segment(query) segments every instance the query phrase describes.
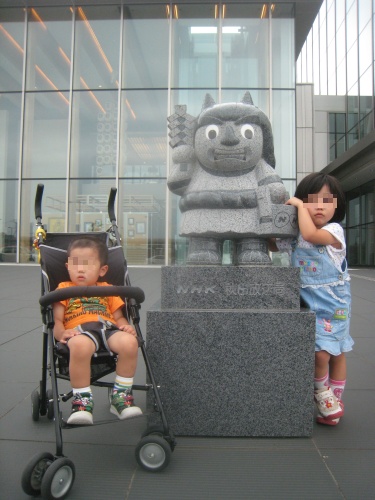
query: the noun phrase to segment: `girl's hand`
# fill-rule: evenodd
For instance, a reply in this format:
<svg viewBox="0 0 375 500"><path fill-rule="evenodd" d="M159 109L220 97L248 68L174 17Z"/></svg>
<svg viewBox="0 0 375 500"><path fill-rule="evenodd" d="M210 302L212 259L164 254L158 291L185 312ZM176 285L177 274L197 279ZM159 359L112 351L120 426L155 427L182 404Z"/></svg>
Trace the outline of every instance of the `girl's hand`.
<svg viewBox="0 0 375 500"><path fill-rule="evenodd" d="M297 208L301 206L303 207L303 201L295 197L292 197L284 204L289 205L296 207Z"/></svg>

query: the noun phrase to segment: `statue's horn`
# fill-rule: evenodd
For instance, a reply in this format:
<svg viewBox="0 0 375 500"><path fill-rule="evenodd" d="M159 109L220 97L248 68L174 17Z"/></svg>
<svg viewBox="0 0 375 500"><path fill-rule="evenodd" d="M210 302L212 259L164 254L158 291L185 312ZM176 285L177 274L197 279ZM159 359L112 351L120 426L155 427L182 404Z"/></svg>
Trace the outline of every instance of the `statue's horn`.
<svg viewBox="0 0 375 500"><path fill-rule="evenodd" d="M242 100L242 103L249 105L254 105L251 95L249 91L246 91Z"/></svg>
<svg viewBox="0 0 375 500"><path fill-rule="evenodd" d="M202 108L202 111L208 108L210 108L214 106L216 104L214 100L211 95L207 93L204 100Z"/></svg>

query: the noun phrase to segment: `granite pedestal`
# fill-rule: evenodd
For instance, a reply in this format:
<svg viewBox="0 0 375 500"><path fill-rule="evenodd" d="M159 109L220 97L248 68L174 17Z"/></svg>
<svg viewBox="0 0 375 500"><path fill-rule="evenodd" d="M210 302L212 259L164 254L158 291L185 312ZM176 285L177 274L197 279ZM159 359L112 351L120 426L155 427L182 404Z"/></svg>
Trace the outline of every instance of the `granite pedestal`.
<svg viewBox="0 0 375 500"><path fill-rule="evenodd" d="M170 427L176 435L205 436L307 437L312 434L314 408L313 397L315 314L300 308L298 269L271 266L245 267L175 266L162 268L161 308L147 312L147 348ZM151 390L148 396L149 408L154 404ZM151 414L151 424L156 414Z"/></svg>

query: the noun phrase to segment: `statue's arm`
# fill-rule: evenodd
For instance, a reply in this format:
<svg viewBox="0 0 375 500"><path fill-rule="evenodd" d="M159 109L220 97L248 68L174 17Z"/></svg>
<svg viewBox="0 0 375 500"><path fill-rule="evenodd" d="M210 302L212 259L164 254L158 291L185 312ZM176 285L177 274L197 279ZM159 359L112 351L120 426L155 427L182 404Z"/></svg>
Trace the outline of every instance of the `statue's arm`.
<svg viewBox="0 0 375 500"><path fill-rule="evenodd" d="M258 185L262 190L266 189L269 193L272 204L283 204L288 200L289 196L281 179L279 176L271 166L262 159L258 164L256 168L256 174Z"/></svg>
<svg viewBox="0 0 375 500"><path fill-rule="evenodd" d="M168 176L167 183L169 190L178 195L183 195L186 189L189 184L193 174L195 162L195 157L193 148L189 146L179 146L174 149L172 154L173 164L170 172Z"/></svg>

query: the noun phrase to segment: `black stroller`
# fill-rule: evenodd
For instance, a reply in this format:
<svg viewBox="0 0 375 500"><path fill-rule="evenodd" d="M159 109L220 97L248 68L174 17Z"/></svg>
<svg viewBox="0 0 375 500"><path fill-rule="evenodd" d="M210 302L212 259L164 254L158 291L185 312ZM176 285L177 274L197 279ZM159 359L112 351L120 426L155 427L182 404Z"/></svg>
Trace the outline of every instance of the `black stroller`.
<svg viewBox="0 0 375 500"><path fill-rule="evenodd" d="M60 400L66 401L72 397L72 392L59 395L57 379L69 380L69 351L67 347L56 342L53 335L54 321L52 303L74 297L120 296L125 302L124 315L134 326L150 383L145 385L133 385L133 390L153 391L155 411L159 412L161 419L161 426L150 426L143 434L135 450L136 460L141 467L148 471L155 472L164 469L168 464L176 443L173 435L169 428L152 370L139 324L139 315L140 303L144 301L144 293L140 288L131 286L118 230L114 209L117 190L112 188L109 196L108 211L111 225L107 232L93 233L47 233L43 227L41 209L44 185L38 184L35 201L36 235L35 246L39 249L42 272L42 295L39 300L43 322L43 349L42 378L39 384L39 390L34 390L31 396L32 415L33 421L38 421L40 416L46 416L55 423L56 453L42 452L35 455L29 462L22 475L22 488L26 494L51 499L62 499L69 493L75 478L75 467L72 461L63 455L62 429L69 428L62 416L59 405ZM65 266L67 248L71 240L84 235L101 239L106 243L109 253L108 271L105 278L113 287L73 287L61 290L54 290L60 282L69 280ZM98 352L93 356L91 364L91 385L111 389L114 385L101 379L115 371L117 357L104 350ZM51 380L51 388L47 388L48 374Z"/></svg>

